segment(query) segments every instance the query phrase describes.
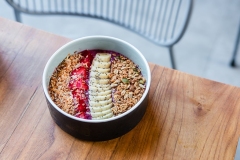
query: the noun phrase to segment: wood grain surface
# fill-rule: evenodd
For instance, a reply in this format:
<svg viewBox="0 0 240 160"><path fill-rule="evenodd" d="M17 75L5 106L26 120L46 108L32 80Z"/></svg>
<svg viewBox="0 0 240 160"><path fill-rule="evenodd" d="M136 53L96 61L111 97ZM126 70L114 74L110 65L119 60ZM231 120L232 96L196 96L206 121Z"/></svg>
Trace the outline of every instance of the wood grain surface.
<svg viewBox="0 0 240 160"><path fill-rule="evenodd" d="M146 159L214 159L219 160L234 159L235 153L240 131L240 88L212 81L149 63L151 69L152 77L151 87L149 93L149 104L146 112L140 123L131 131L121 137L112 140L100 142L93 142L78 140L61 130L53 121L48 110L41 84L42 73L45 65L49 57L61 46L71 40L69 39L39 30L6 19L0 18L0 159L45 159Z"/></svg>

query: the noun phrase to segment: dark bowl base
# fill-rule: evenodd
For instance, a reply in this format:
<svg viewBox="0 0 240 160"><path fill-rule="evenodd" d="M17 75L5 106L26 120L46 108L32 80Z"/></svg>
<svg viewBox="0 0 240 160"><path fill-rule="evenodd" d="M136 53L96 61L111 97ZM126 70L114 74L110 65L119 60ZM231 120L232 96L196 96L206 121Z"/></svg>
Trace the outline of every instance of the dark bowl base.
<svg viewBox="0 0 240 160"><path fill-rule="evenodd" d="M125 116L111 121L98 123L89 123L75 120L66 116L61 113L55 108L47 101L49 110L52 117L56 124L63 130L69 134L77 138L82 140L93 141L103 141L113 139L121 136L125 134L134 128L140 121L144 115L145 113L148 101L148 96L146 96L146 97L142 103L134 110L130 113Z"/></svg>

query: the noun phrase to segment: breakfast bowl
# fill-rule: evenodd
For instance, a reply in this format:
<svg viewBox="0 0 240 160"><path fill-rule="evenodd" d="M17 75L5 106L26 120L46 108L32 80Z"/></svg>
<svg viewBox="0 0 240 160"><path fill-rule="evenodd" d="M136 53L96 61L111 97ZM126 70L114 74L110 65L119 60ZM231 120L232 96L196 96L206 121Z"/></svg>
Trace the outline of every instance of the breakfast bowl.
<svg viewBox="0 0 240 160"><path fill-rule="evenodd" d="M140 51L130 44L122 40L116 38L105 36L90 36L73 40L59 48L49 59L44 69L42 80L42 84L48 107L52 118L55 122L62 130L75 137L83 140L94 141L102 141L116 138L125 134L134 128L141 120L145 113L148 101L148 95L151 79L150 69L146 60ZM73 70L68 72L64 70L64 64L68 62L71 64L75 61L75 57L80 57L81 64L77 64ZM62 93L66 98L56 98L59 88L63 83L67 91ZM55 76L63 72L66 75L70 75L65 82L55 82L62 78ZM76 107L68 107L70 103ZM78 96L85 97L84 101ZM107 78L101 79L101 77L106 77L108 74ZM81 84L85 84L85 89ZM124 75L130 76L124 78ZM130 64L134 65L133 68ZM72 58L72 62L69 62ZM116 67L114 70L114 64ZM65 108L61 106L67 106Z"/></svg>

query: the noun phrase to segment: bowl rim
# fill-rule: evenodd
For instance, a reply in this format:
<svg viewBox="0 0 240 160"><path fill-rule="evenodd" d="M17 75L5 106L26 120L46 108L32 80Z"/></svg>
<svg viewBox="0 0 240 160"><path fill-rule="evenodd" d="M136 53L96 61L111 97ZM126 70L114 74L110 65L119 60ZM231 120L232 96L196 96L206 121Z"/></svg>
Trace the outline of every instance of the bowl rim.
<svg viewBox="0 0 240 160"><path fill-rule="evenodd" d="M97 35L95 36L89 36L78 38L69 42L68 42L55 51L48 60L44 68L42 79L42 85L44 92L45 95L48 101L57 111L70 118L81 122L94 123L98 123L112 121L119 119L129 114L137 108L141 104L148 94L150 88L151 78L151 73L150 68L145 58L141 52L135 47L129 43L125 41L118 38L107 36ZM79 41L83 41L91 39L95 39L97 38L106 39L116 41L124 44L130 47L136 51L143 61L145 66L146 66L147 76L146 87L144 93L141 98L132 108L121 114L107 119L91 120L93 119L84 119L76 117L67 113L61 109L54 103L49 94L48 89L48 85L44 85L46 84L47 74L48 69L51 63L54 59L59 53L63 49L68 46L74 43L78 43Z"/></svg>

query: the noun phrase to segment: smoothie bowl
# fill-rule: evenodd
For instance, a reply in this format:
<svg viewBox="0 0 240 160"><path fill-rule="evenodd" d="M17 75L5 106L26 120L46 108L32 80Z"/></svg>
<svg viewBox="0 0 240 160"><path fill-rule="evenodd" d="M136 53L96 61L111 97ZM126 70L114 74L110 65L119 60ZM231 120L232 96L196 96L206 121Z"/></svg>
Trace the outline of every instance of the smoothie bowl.
<svg viewBox="0 0 240 160"><path fill-rule="evenodd" d="M111 37L101 36L91 36L74 40L66 44L57 50L49 59L44 69L42 83L46 99L51 116L58 126L66 132L75 137L83 140L100 141L116 138L128 132L136 126L143 117L146 110L148 98L148 92L150 87L151 77L149 66L143 55L134 47L130 44L122 40Z"/></svg>

